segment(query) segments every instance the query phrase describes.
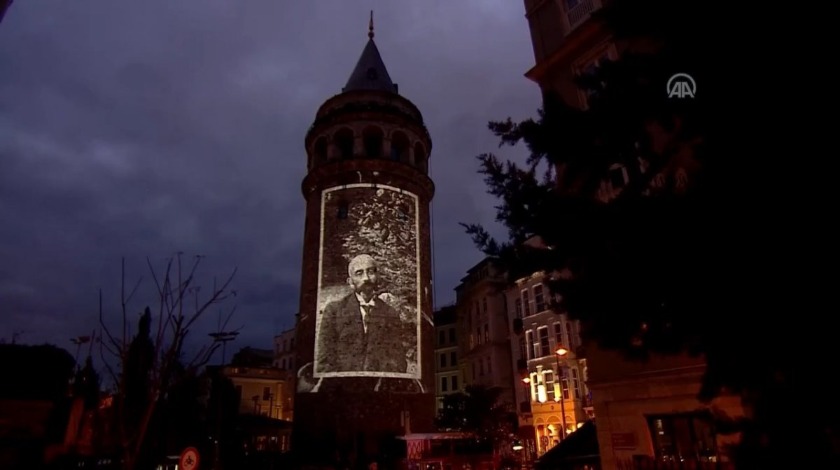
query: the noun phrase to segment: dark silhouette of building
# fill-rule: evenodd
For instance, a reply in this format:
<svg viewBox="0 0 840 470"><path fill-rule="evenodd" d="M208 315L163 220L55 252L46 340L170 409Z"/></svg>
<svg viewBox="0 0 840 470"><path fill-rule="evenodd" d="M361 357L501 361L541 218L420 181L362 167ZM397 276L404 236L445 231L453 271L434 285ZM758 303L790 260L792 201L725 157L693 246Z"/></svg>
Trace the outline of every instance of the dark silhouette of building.
<svg viewBox="0 0 840 470"><path fill-rule="evenodd" d="M305 139L308 172L302 184L306 208L299 322L295 333L296 377L295 416L292 447L301 464L323 464L364 467L376 460L382 469L397 461L397 437L411 431L432 431L434 424L434 325L432 321L430 203L435 188L428 174L431 140L418 107L398 93L375 43L371 16L369 39L343 91L322 104ZM395 336L383 342L382 325L389 325Z"/></svg>

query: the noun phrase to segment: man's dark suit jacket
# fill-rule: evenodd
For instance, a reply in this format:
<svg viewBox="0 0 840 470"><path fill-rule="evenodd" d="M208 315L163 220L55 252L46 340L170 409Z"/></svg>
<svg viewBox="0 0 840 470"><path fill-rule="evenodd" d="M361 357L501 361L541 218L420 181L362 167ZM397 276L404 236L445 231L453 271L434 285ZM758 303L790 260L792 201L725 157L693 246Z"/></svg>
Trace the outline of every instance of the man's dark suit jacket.
<svg viewBox="0 0 840 470"><path fill-rule="evenodd" d="M401 320L396 310L378 297L374 297L374 304L367 316L367 333L365 333L361 315L360 304L354 292L347 296L326 306L320 322L318 363L317 368L318 372L383 372L406 373L407 365L405 356L406 350L402 343L403 337L411 333L410 326Z"/></svg>

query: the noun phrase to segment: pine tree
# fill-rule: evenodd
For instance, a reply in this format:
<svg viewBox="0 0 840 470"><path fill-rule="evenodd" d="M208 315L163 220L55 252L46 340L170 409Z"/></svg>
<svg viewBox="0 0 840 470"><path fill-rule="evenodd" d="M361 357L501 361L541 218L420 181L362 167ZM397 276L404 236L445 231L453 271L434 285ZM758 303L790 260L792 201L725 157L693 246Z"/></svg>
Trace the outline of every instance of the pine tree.
<svg viewBox="0 0 840 470"><path fill-rule="evenodd" d="M490 153L478 157L490 193L502 200L497 217L510 231L506 242L495 241L480 225L465 226L483 252L498 258L514 277L542 270L549 276L557 308L582 322L583 335L603 348L622 351L628 358L643 360L651 354L690 354L704 357L707 366L699 398L706 403L724 393L739 394L748 413L748 419L729 425L744 434L735 455L740 469L803 464L803 458L827 461L837 456L838 406L825 395L825 412L817 418L818 424L798 431L793 445L789 420L780 417L779 404L796 395L794 357L798 345L788 341L781 349L779 333L786 327L766 317L775 313L791 313L768 288L766 266L774 249L757 247L768 234L751 228L744 221L763 206L743 197L746 190L734 184L744 173L743 158L726 142L731 117L722 103L728 78L717 61L722 47L732 47L723 38L722 46L709 39L708 29L720 9L700 1L616 0L597 16L615 33L615 39L645 41L646 48L627 53L579 80L579 87L590 95L589 107L583 111L548 94L537 118L515 123L510 119L488 125L504 146L525 143L531 154L526 166L505 162ZM669 100L664 83L676 72L687 72L698 82L695 100ZM623 165L629 173L629 183L611 198L605 197L602 184L615 164ZM539 248L523 244L535 235L544 242Z"/></svg>

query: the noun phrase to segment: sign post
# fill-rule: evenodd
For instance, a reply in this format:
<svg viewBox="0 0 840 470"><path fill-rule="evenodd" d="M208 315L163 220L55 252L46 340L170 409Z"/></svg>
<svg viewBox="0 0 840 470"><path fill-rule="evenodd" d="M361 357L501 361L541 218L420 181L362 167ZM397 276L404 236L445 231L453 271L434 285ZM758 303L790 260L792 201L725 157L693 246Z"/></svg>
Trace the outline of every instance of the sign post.
<svg viewBox="0 0 840 470"><path fill-rule="evenodd" d="M199 467L200 458L197 449L193 447L188 447L182 451L179 461L179 470L197 470Z"/></svg>

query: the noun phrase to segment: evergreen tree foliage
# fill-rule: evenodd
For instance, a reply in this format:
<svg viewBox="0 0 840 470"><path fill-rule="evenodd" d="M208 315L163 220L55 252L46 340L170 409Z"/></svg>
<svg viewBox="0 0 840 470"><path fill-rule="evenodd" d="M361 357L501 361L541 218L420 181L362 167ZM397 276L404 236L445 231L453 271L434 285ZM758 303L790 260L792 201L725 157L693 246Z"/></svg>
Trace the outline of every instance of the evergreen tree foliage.
<svg viewBox="0 0 840 470"><path fill-rule="evenodd" d="M715 5L697 1L615 0L595 17L613 32L615 41L633 40L639 47L579 78L577 85L591 97L585 111L562 101L559 96L547 94L537 117L516 123L509 119L488 124L502 145L526 144L531 156L524 167L487 153L478 157L490 193L501 199L496 218L509 229L509 240L497 241L480 225L465 225L482 252L498 258L513 278L541 270L548 274L556 308L581 321L583 335L603 348L622 351L628 358L643 360L654 354L688 354L702 356L708 364L699 398L707 403L723 393L740 395L747 413L747 419L733 424L743 437L735 455L739 468L767 468L785 463L794 468L809 460L837 459L838 407L821 389L811 396L824 398L825 413L793 432L794 423L781 416L780 404L801 392L794 382L798 341L779 335L787 326L770 317L782 312L789 319L791 304L782 301L783 292L771 290L766 265L778 270L777 247L758 246L770 235L747 222L764 207L735 183L742 182L744 158L727 142L732 118L724 101L734 76L718 62L731 43L717 44L710 36L710 26L721 12ZM665 87L669 77L678 72L690 74L698 84L695 99L669 98ZM630 179L618 193L606 191L604 184L617 164L625 168ZM543 242L537 246L524 244L535 235Z"/></svg>
<svg viewBox="0 0 840 470"><path fill-rule="evenodd" d="M25 399L30 400L46 400L55 402L67 396L75 362L72 355L64 349L51 345L40 345L0 344L0 367L5 377L15 378L11 380L0 380L0 398L15 400Z"/></svg>
<svg viewBox="0 0 840 470"><path fill-rule="evenodd" d="M93 365L92 357L88 356L85 361L85 366L77 371L73 383L73 396L82 397L84 401L85 410L90 410L94 409L99 405L100 393L100 378Z"/></svg>

